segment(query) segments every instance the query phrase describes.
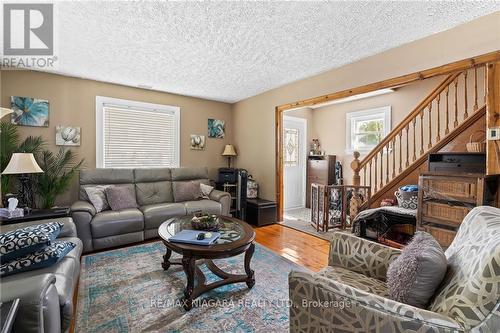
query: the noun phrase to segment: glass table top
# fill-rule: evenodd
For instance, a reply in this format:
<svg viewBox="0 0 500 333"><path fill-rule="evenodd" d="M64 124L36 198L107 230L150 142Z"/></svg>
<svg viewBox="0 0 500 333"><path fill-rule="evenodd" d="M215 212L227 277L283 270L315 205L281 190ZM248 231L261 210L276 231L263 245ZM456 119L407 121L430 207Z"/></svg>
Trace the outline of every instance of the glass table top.
<svg viewBox="0 0 500 333"><path fill-rule="evenodd" d="M223 217L222 215L218 217L220 227L218 231L222 235L212 244L227 244L235 241L243 237L245 231L241 225ZM176 217L172 218L166 221L160 228L160 234L162 238L167 239L174 235L183 230L193 230L191 223L192 215L186 215L188 216ZM211 232L210 230L205 232Z"/></svg>

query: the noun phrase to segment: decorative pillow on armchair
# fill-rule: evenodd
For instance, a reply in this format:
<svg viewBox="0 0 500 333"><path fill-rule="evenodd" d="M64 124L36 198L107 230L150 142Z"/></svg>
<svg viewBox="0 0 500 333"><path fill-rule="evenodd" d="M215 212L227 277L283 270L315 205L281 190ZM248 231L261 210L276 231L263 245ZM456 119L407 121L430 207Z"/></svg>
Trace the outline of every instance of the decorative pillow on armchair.
<svg viewBox="0 0 500 333"><path fill-rule="evenodd" d="M42 268L48 267L56 263L60 260L75 247L74 243L67 241L55 241L53 244L45 248L18 258L8 262L4 263L0 266L0 277L4 277L9 275Z"/></svg>
<svg viewBox="0 0 500 333"><path fill-rule="evenodd" d="M51 222L47 223L34 225L23 228L10 231L6 233L0 234L0 262L3 263L39 250L51 244L59 234L63 226L64 225L58 222Z"/></svg>
<svg viewBox="0 0 500 333"><path fill-rule="evenodd" d="M447 260L441 247L431 234L423 232L417 232L409 243L404 248L400 256L390 264L387 273L387 282L390 298L397 301L421 308L425 308L441 283L447 271Z"/></svg>

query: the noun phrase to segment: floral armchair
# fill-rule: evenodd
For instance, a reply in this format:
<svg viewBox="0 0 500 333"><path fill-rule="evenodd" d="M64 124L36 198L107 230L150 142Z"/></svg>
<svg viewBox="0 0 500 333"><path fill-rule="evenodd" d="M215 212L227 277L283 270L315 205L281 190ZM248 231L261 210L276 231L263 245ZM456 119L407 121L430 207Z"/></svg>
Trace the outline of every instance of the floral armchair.
<svg viewBox="0 0 500 333"><path fill-rule="evenodd" d="M401 252L397 249L392 248L345 233L336 233L330 246L329 265L318 273L291 272L289 277L290 313L290 332L380 332L384 333L407 332L500 332L500 209L491 207L477 207L466 216L452 244L445 252L448 262L448 270L443 282L426 309L418 308L389 299L385 279L388 266Z"/></svg>

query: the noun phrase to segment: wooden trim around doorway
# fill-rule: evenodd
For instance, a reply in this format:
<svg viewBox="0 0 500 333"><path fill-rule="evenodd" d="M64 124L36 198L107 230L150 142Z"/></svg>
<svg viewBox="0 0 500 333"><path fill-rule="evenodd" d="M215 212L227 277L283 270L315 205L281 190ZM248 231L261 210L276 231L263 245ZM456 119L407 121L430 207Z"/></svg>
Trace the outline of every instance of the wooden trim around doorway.
<svg viewBox="0 0 500 333"><path fill-rule="evenodd" d="M325 95L281 105L275 107L275 150L276 154L275 161L275 182L277 210L277 217L278 221L283 221L283 216L284 199L283 192L283 153L282 148L283 112L289 110L299 108L308 107L342 98L386 88L390 88L437 76L464 70L479 64L500 61L500 49L493 52L473 57L450 63L429 69L412 73L389 79L345 90L339 91Z"/></svg>

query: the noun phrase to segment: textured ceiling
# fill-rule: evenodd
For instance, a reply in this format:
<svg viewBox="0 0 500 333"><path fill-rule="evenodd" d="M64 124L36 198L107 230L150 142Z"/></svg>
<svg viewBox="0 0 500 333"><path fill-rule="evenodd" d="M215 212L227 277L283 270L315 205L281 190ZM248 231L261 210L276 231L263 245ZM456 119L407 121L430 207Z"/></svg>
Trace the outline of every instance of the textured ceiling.
<svg viewBox="0 0 500 333"><path fill-rule="evenodd" d="M149 86L157 90L229 102L234 102L300 79L334 68L449 28L500 9L500 2L372 2L133 2L59 2L56 6L58 20L59 68L57 72L62 74L133 86Z"/></svg>

